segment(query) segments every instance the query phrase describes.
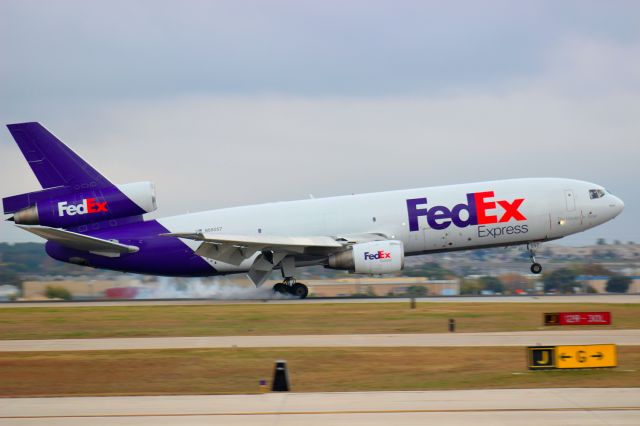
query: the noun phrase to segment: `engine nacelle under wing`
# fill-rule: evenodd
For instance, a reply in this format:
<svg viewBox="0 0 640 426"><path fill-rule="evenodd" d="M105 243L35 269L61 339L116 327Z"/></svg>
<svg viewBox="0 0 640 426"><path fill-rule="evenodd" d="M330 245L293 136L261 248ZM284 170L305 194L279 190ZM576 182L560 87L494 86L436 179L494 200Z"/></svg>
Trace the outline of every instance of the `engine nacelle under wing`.
<svg viewBox="0 0 640 426"><path fill-rule="evenodd" d="M354 244L349 249L329 256L328 261L328 266L333 269L341 269L362 274L385 274L398 272L402 270L404 266L404 251L403 242L396 240L385 240Z"/></svg>

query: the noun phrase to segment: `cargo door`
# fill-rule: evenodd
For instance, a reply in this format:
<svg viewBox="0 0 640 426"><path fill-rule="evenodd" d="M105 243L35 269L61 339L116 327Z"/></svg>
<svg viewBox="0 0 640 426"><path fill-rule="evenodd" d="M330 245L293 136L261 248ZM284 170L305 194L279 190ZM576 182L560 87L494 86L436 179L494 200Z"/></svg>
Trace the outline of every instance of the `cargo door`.
<svg viewBox="0 0 640 426"><path fill-rule="evenodd" d="M576 207L575 197L574 194L573 190L568 189L564 191L565 195L566 207L567 211L572 212L570 211L575 211Z"/></svg>

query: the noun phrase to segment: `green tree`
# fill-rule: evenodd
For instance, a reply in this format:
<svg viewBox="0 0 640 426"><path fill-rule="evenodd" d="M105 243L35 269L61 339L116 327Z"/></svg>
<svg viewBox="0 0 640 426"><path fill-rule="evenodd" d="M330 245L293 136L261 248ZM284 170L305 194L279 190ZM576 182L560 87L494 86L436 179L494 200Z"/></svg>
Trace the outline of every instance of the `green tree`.
<svg viewBox="0 0 640 426"><path fill-rule="evenodd" d="M625 293L628 291L629 287L632 282L632 278L625 276L616 275L609 278L606 287L606 291L612 293Z"/></svg>
<svg viewBox="0 0 640 426"><path fill-rule="evenodd" d="M580 264L572 265L572 269L577 273L581 275L604 276L612 276L615 274L605 267L598 263L587 263L585 264Z"/></svg>
<svg viewBox="0 0 640 426"><path fill-rule="evenodd" d="M423 297L427 295L427 291L426 287L419 285L413 285L407 288L407 295L408 295L412 297Z"/></svg>
<svg viewBox="0 0 640 426"><path fill-rule="evenodd" d="M66 288L58 286L46 286L45 293L46 297L52 299L57 298L55 299L71 300L72 298L71 293Z"/></svg>
<svg viewBox="0 0 640 426"><path fill-rule="evenodd" d="M597 245L605 245L607 244L605 239L603 238L598 238L596 242Z"/></svg>
<svg viewBox="0 0 640 426"><path fill-rule="evenodd" d="M593 287L589 285L586 289L586 293L593 294L597 293L597 290Z"/></svg>
<svg viewBox="0 0 640 426"><path fill-rule="evenodd" d="M572 293L574 288L577 284L575 280L577 275L574 270L566 268L561 268L545 274L543 278L545 292L554 291L559 291L563 293Z"/></svg>
<svg viewBox="0 0 640 426"><path fill-rule="evenodd" d="M482 285L479 280L471 279L465 279L462 281L461 288L461 294L479 294L482 289Z"/></svg>
<svg viewBox="0 0 640 426"><path fill-rule="evenodd" d="M433 262L430 262L410 268L404 270L404 275L411 277L427 277L434 280L454 278L457 275L453 272L444 268L437 263Z"/></svg>
<svg viewBox="0 0 640 426"><path fill-rule="evenodd" d="M483 276L479 280L483 290L487 290L496 293L504 293L504 286L500 279L496 277L490 276Z"/></svg>
<svg viewBox="0 0 640 426"><path fill-rule="evenodd" d="M18 274L14 271L10 269L0 265L0 285L6 284L21 287L21 280Z"/></svg>

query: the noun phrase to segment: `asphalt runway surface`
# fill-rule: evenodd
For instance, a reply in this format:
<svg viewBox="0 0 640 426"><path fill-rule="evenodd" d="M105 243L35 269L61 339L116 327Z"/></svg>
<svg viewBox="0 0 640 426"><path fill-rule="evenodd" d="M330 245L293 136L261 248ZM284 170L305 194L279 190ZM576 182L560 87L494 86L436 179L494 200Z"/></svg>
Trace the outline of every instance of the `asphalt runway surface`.
<svg viewBox="0 0 640 426"><path fill-rule="evenodd" d="M157 299L77 301L0 302L0 308L39 307L49 308L54 307L81 307L114 306L208 305L225 304L298 304L333 303L409 303L411 299L407 298L388 297L390 298L309 298L304 300L275 298L271 299ZM628 295L597 294L595 295L555 295L533 296L456 296L416 298L416 303L577 303L603 303L626 304L640 304L640 295L636 294Z"/></svg>
<svg viewBox="0 0 640 426"><path fill-rule="evenodd" d="M313 335L247 336L182 337L112 338L86 339L12 340L0 340L0 352L51 351L131 350L160 349L236 348L320 347L456 347L562 345L611 344L634 346L640 345L640 330L577 330L571 331L488 332L477 333L385 334Z"/></svg>
<svg viewBox="0 0 640 426"><path fill-rule="evenodd" d="M562 389L520 389L441 391L322 393L271 393L252 395L210 395L176 396L30 398L0 398L0 425L205 425L326 425L423 425L427 424L448 425L471 424L478 426L507 424L530 425L640 425L640 388L566 388Z"/></svg>

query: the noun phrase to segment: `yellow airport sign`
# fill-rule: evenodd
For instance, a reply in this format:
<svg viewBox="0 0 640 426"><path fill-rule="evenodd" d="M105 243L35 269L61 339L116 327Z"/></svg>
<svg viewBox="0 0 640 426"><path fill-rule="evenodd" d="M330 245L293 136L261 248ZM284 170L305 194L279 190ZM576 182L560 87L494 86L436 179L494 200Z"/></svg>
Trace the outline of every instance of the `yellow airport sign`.
<svg viewBox="0 0 640 426"><path fill-rule="evenodd" d="M603 344L601 345L584 345L556 346L555 351L555 368L563 369L582 368L592 368L613 367L617 366L617 354L616 345L612 344Z"/></svg>

